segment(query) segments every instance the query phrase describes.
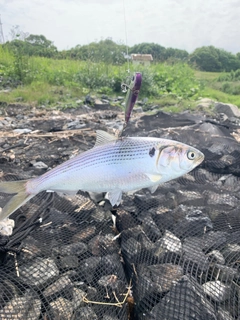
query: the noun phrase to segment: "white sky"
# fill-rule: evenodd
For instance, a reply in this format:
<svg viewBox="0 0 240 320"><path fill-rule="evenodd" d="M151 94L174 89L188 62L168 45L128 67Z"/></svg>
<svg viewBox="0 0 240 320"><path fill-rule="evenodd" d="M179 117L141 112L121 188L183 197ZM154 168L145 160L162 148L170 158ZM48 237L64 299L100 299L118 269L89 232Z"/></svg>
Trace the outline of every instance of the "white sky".
<svg viewBox="0 0 240 320"><path fill-rule="evenodd" d="M11 40L9 33L13 26L19 25L22 31L38 35L42 34L56 45L59 50L68 49L77 45L81 45L111 37L113 41L125 43L124 6L125 8L128 45L131 46L138 43L147 42L154 42L166 47L184 49L191 53L195 48L207 45L211 45L235 53L240 52L240 0L0 0L0 12L5 40Z"/></svg>

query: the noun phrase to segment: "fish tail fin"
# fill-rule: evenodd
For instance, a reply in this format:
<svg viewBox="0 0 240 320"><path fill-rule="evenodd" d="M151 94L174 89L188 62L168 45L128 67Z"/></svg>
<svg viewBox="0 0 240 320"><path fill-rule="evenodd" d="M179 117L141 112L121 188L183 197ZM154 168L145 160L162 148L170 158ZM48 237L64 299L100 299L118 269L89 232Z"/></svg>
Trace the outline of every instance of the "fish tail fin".
<svg viewBox="0 0 240 320"><path fill-rule="evenodd" d="M0 221L4 219L10 215L34 196L34 194L28 194L26 190L26 186L27 180L22 180L18 181L0 182L0 192L12 194L16 194L9 200L0 213Z"/></svg>

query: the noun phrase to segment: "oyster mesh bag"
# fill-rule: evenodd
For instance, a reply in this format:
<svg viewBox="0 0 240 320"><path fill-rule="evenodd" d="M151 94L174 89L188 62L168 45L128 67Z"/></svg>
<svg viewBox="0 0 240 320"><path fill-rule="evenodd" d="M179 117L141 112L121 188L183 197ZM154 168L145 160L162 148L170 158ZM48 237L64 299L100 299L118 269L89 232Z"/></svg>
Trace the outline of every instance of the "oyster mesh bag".
<svg viewBox="0 0 240 320"><path fill-rule="evenodd" d="M174 139L196 147L206 154L204 163L189 174L164 184L153 195L147 190L141 190L132 196L124 195L120 206L112 208L108 201L103 199L102 194L92 198L86 193L80 192L73 198L45 192L39 194L10 216L15 222L12 236L0 236L0 319L45 320L58 319L151 320L227 320L240 319L240 229L239 166L240 148L233 134L237 127L229 123L218 121L198 121L192 116L183 115L166 119L167 115L159 114L159 118L155 116L143 117L141 124L128 130L125 134L159 136ZM9 175L5 172L4 180L15 180L25 178L17 175ZM7 201L8 195L0 194L1 207Z"/></svg>

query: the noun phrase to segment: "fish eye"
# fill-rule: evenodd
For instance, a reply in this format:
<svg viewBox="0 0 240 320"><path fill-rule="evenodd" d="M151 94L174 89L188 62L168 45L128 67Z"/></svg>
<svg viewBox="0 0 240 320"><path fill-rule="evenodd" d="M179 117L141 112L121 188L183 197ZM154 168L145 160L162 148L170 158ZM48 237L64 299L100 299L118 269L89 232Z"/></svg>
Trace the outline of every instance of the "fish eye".
<svg viewBox="0 0 240 320"><path fill-rule="evenodd" d="M194 160L196 156L195 152L191 151L188 151L187 156L189 160Z"/></svg>

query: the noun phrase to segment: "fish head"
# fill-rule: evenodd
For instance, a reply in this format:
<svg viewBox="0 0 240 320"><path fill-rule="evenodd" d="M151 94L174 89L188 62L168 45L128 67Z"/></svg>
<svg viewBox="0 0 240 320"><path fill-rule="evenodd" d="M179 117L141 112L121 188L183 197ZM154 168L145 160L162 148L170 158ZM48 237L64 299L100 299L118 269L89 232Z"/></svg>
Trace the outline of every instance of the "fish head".
<svg viewBox="0 0 240 320"><path fill-rule="evenodd" d="M204 154L196 148L180 143L173 142L172 144L163 146L162 144L158 149L158 153L156 159L156 163L158 172L162 174L166 173L166 169L171 171L174 175L179 176L177 175L182 175L190 171L200 164L204 159Z"/></svg>

